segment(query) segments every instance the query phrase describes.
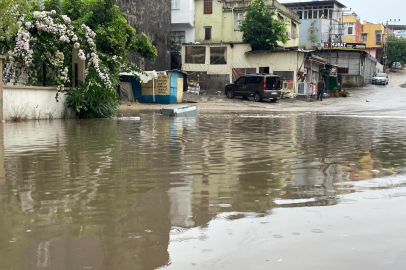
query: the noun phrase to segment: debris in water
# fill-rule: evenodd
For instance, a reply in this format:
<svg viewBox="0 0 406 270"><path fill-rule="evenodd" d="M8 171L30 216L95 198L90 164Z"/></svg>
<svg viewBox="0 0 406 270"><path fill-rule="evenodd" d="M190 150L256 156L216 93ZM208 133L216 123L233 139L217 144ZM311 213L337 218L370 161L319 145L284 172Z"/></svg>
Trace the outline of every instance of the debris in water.
<svg viewBox="0 0 406 270"><path fill-rule="evenodd" d="M323 231L319 229L314 229L310 232L317 233L323 233Z"/></svg>

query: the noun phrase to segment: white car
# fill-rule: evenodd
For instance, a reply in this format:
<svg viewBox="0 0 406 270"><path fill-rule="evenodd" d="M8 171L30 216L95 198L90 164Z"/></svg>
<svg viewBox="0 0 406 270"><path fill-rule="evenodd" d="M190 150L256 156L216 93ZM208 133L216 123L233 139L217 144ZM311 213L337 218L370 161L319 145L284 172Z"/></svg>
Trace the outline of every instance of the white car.
<svg viewBox="0 0 406 270"><path fill-rule="evenodd" d="M387 85L389 83L389 79L388 74L384 73L378 73L373 77L372 82L372 84L380 84Z"/></svg>

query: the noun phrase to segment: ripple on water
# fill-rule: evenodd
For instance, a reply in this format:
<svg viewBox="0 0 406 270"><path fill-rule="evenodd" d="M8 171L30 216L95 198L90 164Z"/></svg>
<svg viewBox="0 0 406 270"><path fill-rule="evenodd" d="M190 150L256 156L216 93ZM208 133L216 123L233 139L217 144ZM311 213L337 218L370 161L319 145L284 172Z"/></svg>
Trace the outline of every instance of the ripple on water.
<svg viewBox="0 0 406 270"><path fill-rule="evenodd" d="M293 211L305 207L305 213L338 204L357 204L361 201L383 199L382 190L393 190L390 196L397 198L405 197L406 153L406 127L403 116L394 119L376 116L346 115L323 116L316 114L254 114L201 115L192 119L178 119L163 117L157 113L140 113L136 115L141 117L141 122L101 120L35 121L18 124L3 123L4 170L0 172L0 211L4 220L19 222L5 222L0 233L0 246L9 245L10 235L18 235L22 230L32 243L45 241L51 227L54 235L64 235L79 242L87 237L100 239L87 242L95 248L125 254L126 241L141 239L131 244L141 243L158 254L152 259L154 269L168 264L168 242L182 242L205 241L212 236L203 234L212 225L212 221L219 222L217 237L239 238L244 243L265 243L270 239L289 234L298 228L292 228L288 231L278 230L279 235L269 231L276 225L267 219L280 211ZM139 255L139 265L150 265L138 247L131 250L135 253L127 256ZM260 231L249 230L241 237L242 228L252 228L252 224L260 224ZM313 233L323 234L322 230L305 228ZM357 197L347 198L351 193L359 193ZM26 251L13 250L14 254L22 254ZM9 269L19 268L11 263ZM20 256L27 259L36 256ZM115 261L120 269L121 262ZM297 231L291 235L300 235ZM370 194L371 190L379 192Z"/></svg>

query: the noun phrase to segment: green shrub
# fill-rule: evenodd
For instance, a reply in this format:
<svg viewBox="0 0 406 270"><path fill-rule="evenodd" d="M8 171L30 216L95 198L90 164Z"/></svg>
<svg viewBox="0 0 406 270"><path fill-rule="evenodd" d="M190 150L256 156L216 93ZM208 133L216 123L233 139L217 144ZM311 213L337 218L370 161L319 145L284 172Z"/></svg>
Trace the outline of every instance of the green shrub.
<svg viewBox="0 0 406 270"><path fill-rule="evenodd" d="M81 118L105 118L113 116L116 114L119 103L117 95L115 90L111 88L107 88L102 84L93 79L89 79L86 83L82 88L74 88L67 92L67 101L68 107L76 111L80 119Z"/></svg>

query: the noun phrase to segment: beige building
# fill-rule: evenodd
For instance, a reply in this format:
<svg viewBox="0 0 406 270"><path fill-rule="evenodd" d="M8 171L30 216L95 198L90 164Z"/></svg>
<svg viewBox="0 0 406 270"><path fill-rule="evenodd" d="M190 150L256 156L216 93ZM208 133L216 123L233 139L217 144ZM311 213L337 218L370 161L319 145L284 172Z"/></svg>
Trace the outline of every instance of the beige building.
<svg viewBox="0 0 406 270"><path fill-rule="evenodd" d="M243 0L236 0L232 1L228 0L200 0L195 2L195 38L196 42L207 43L234 42L242 42L242 37L243 35L239 28L240 25L246 11L251 1ZM288 41L280 46L289 47L299 46L299 28L300 20L298 15L275 0L266 0L266 4L269 9L275 11L275 16L286 21Z"/></svg>
<svg viewBox="0 0 406 270"><path fill-rule="evenodd" d="M318 72L323 64L319 61L312 61L311 52L294 49L285 49L270 51L252 51L250 44L240 43L212 43L210 44L184 44L182 47L182 68L184 72L188 73L188 80L198 80L202 90L213 91L223 91L225 84L232 82L240 76L245 74L262 73L276 74L280 76L283 81L283 89L293 92L297 92L297 75L306 73L309 79L308 83L312 82L313 75L315 75L314 80L317 81L319 77ZM311 63L307 69L306 62ZM206 92L212 94L211 92Z"/></svg>

